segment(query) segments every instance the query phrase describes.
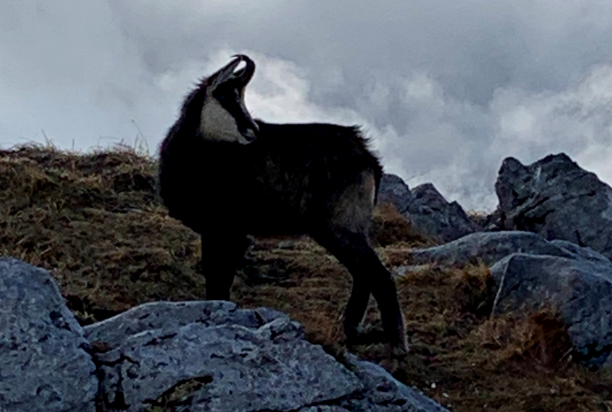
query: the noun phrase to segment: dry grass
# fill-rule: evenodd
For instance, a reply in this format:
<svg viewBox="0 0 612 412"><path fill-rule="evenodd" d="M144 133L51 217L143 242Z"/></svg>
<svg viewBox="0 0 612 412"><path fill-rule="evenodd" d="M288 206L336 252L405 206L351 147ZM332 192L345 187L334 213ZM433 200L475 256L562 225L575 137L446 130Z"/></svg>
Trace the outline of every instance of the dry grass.
<svg viewBox="0 0 612 412"><path fill-rule="evenodd" d="M200 255L198 236L168 216L155 197L155 162L126 148L82 155L33 146L0 153L0 254L13 256L49 269L58 281L66 298L82 324L101 320L140 303L156 300L204 299L205 283L197 268ZM612 411L612 377L584 369L573 362L567 331L552 309L525 315L515 314L488 319L495 290L487 267L481 266L452 269L430 266L397 280L412 348L394 375L456 411ZM233 299L245 307L268 306L287 312L306 327L308 339L323 345L332 353L341 354L339 320L350 289L350 278L342 266L309 238L255 239L233 288ZM390 267L405 263L405 250L432 243L411 229L390 207L383 206L377 209L371 234L383 261ZM363 340L351 350L373 361L381 361L384 351L379 316L373 301L366 315Z"/></svg>
<svg viewBox="0 0 612 412"><path fill-rule="evenodd" d="M58 281L69 303L83 322L90 322L110 316L142 302L164 299L192 299L203 298L204 281L192 270L199 253L197 236L166 215L165 210L154 200L155 168L152 162L127 149L82 155L57 152L51 149L32 146L13 151L0 151L0 254L13 256L50 270Z"/></svg>
<svg viewBox="0 0 612 412"><path fill-rule="evenodd" d="M410 224L397 210L395 206L390 203L382 203L375 208L372 219L372 224L370 232L370 236L374 244L384 247L392 245L395 247L420 247L433 246L434 242L429 238L415 229Z"/></svg>

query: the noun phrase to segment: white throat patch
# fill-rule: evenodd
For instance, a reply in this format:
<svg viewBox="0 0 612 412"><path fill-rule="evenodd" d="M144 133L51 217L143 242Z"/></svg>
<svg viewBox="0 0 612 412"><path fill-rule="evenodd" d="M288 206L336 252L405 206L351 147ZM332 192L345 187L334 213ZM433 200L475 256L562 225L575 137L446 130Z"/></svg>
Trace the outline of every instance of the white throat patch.
<svg viewBox="0 0 612 412"><path fill-rule="evenodd" d="M233 117L214 97L208 96L201 113L201 117L200 130L205 139L217 141L236 142L242 142L245 140L238 130L237 125Z"/></svg>

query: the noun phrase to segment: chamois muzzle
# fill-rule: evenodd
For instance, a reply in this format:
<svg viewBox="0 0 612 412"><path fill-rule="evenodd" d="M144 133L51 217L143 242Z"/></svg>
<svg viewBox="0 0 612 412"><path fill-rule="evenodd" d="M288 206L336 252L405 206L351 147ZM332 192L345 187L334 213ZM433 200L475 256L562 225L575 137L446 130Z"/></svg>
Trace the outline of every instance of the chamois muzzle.
<svg viewBox="0 0 612 412"><path fill-rule="evenodd" d="M259 131L259 127L257 123L252 119L250 115L246 116L247 126L239 125L238 129L241 134L249 143L254 141L258 137Z"/></svg>
<svg viewBox="0 0 612 412"><path fill-rule="evenodd" d="M244 90L252 78L255 70L255 63L248 56L241 54L232 56L236 59L229 64L235 69L240 62L244 61L246 64L243 68L238 71L233 73L232 78L230 79L240 93L240 99L239 103L243 113L244 117L240 123L239 121L239 129L242 135L250 142L254 141L257 137L259 130L258 124L253 120L245 106L243 97L244 95Z"/></svg>

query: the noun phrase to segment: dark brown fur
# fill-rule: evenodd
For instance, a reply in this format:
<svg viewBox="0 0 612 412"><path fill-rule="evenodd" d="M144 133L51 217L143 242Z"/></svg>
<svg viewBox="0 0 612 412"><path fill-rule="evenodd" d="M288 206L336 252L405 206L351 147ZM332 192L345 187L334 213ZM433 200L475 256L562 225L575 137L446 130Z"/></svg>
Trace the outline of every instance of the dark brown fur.
<svg viewBox="0 0 612 412"><path fill-rule="evenodd" d="M205 81L185 99L179 119L169 131L161 147L159 172L160 194L171 215L202 235L202 265L207 281L207 298L229 300L235 269L247 246L246 235L308 234L332 253L347 267L353 276L353 291L346 309L345 330L348 338L353 338L364 314L370 293L374 294L381 310L386 335L393 347L404 346L404 330L394 282L368 243L366 235L382 171L379 161L367 148L367 141L360 133L358 128L327 124L272 124L257 120L259 131L257 139L249 144L207 141L199 132L200 113L204 100Z"/></svg>

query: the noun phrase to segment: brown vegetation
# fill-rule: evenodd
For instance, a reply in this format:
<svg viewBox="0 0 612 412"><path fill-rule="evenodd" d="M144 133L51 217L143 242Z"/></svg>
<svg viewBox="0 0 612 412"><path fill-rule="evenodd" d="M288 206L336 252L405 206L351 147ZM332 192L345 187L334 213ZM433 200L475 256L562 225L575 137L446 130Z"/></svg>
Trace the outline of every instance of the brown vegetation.
<svg viewBox="0 0 612 412"><path fill-rule="evenodd" d="M390 203L380 203L374 210L370 232L371 240L378 246L383 247L393 245L396 247L420 247L433 246L434 242L429 238L415 229L410 224L398 211L395 206Z"/></svg>
<svg viewBox="0 0 612 412"><path fill-rule="evenodd" d="M204 277L198 274L199 239L193 232L168 216L155 197L155 164L151 159L124 148L81 155L35 146L0 152L0 252L49 269L60 285L69 304L82 324L101 320L140 303L157 300L204 299ZM456 411L612 411L612 377L588 370L573 362L568 332L553 310L489 318L495 288L487 268L481 265L457 269L426 266L397 280L412 349L394 375ZM254 239L233 289L233 300L246 307L267 306L287 312L306 327L307 337L341 358L343 350L338 320L348 297L350 277L340 264L309 238ZM405 249L431 243L415 232L391 209L384 205L377 210L371 234L385 263L392 268L405 262ZM385 356L378 313L373 301L366 315L363 339L350 350L377 362Z"/></svg>

